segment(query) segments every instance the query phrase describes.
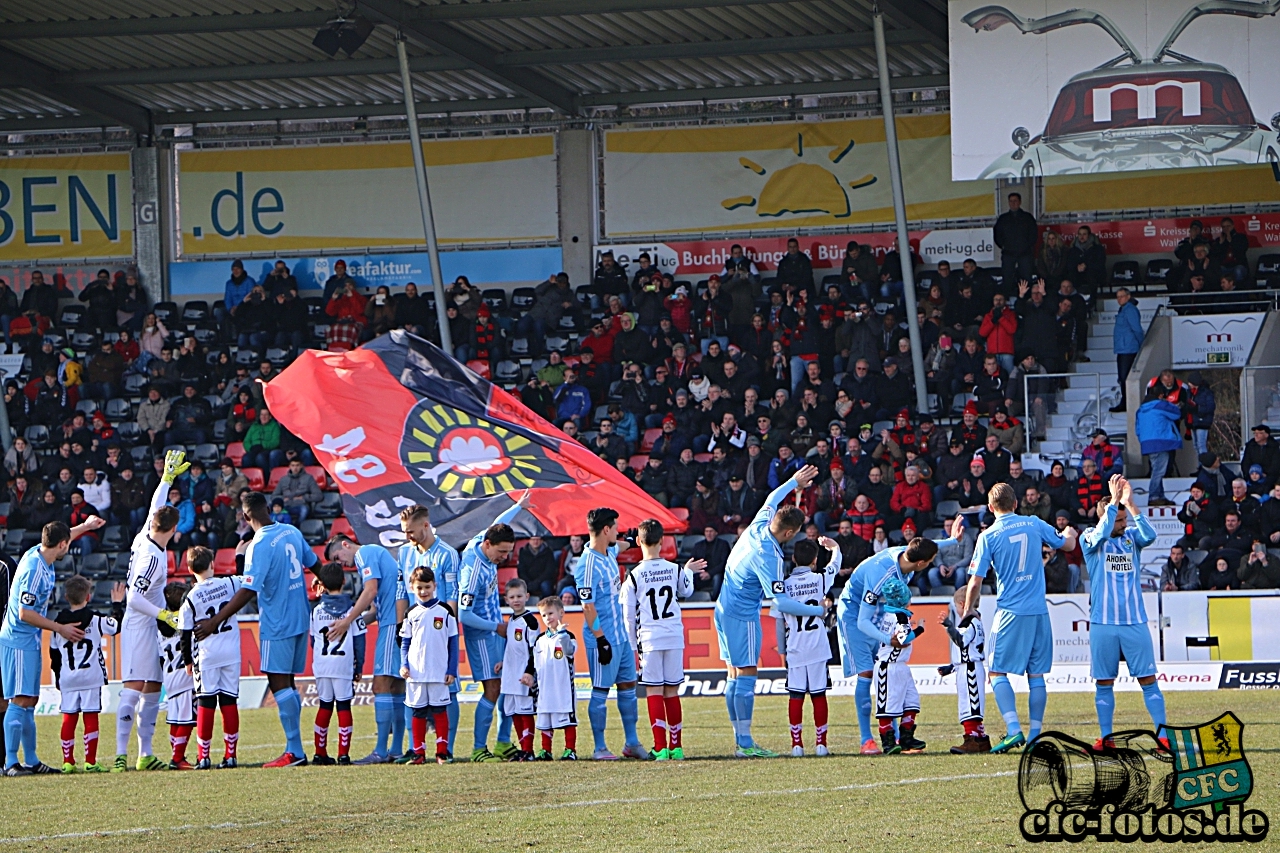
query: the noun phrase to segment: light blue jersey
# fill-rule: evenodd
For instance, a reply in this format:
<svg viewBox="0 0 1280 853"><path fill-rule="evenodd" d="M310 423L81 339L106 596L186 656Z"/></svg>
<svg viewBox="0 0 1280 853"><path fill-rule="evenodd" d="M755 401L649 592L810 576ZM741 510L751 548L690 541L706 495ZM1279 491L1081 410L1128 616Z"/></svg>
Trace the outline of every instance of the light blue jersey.
<svg viewBox="0 0 1280 853"><path fill-rule="evenodd" d="M737 539L729 557L721 590L715 610L724 616L739 620L758 620L762 601L767 598L773 599L775 607L782 613L800 616L820 616L823 612L821 607L804 605L786 595L784 581L784 556L781 546L770 530L770 523L779 506L796 488L796 481L792 477L771 493L748 527Z"/></svg>
<svg viewBox="0 0 1280 853"><path fill-rule="evenodd" d="M597 614L597 624L584 631L584 645L589 648L596 647L595 627L599 627L612 646L617 647L621 644L629 644L624 628L620 595L621 591L621 571L617 561L618 547L615 543L604 555L587 546L575 569L578 596L581 602L594 604Z"/></svg>
<svg viewBox="0 0 1280 853"><path fill-rule="evenodd" d="M407 590L410 576L415 568L426 565L431 568L435 575L437 587L437 598L444 602L456 602L458 597L458 575L460 558L457 551L437 536L430 547L423 551L411 543L407 543L400 548L398 559L403 587Z"/></svg>
<svg viewBox="0 0 1280 853"><path fill-rule="evenodd" d="M1047 615L1045 577L1041 549L1042 543L1058 550L1065 544L1065 539L1054 527L1034 516L1020 516L1010 513L997 516L991 527L979 533L969 574L984 578L993 567L996 574L997 605L1000 610L1013 615Z"/></svg>
<svg viewBox="0 0 1280 853"><path fill-rule="evenodd" d="M1115 503L1109 503L1097 525L1082 535L1082 549L1090 580L1090 623L1105 625L1147 625L1147 616L1142 595L1140 573L1140 551L1155 541L1156 533L1143 514L1130 514L1125 531L1118 537L1110 537L1118 511Z"/></svg>
<svg viewBox="0 0 1280 853"><path fill-rule="evenodd" d="M858 565L847 582L840 598L840 612L846 615L857 612L857 627L867 637L886 643L890 642L890 634L883 628L884 618L884 607L880 596L883 585L891 578L896 578L905 584L909 583L909 579L900 569L900 557L907 550L906 546L894 546L886 549L868 558ZM958 544L956 539L935 540L939 548Z"/></svg>
<svg viewBox="0 0 1280 853"><path fill-rule="evenodd" d="M21 621L21 609L26 608L46 617L49 602L55 586L55 575L52 566L45 562L40 555L40 545L28 550L19 561L0 631L0 644L16 649L39 651L41 647L41 629Z"/></svg>
<svg viewBox="0 0 1280 853"><path fill-rule="evenodd" d="M487 528L472 538L461 554L460 563L458 597L461 622L471 631L478 630L496 631L498 624L501 620L501 598L497 581L497 566L485 556L481 547ZM495 519L493 524L510 523L521 510L520 504L515 504Z"/></svg>
<svg viewBox="0 0 1280 853"><path fill-rule="evenodd" d="M287 524L275 523L261 528L255 535L246 552L243 588L256 592L259 615L259 640L274 640L308 634L311 614L303 569L316 565L318 558L297 528Z"/></svg>
<svg viewBox="0 0 1280 853"><path fill-rule="evenodd" d="M397 602L400 592L400 570L388 551L380 545L369 544L361 546L356 551L354 562L363 582L374 580L378 581L378 588L374 600L380 631L388 630L397 624Z"/></svg>

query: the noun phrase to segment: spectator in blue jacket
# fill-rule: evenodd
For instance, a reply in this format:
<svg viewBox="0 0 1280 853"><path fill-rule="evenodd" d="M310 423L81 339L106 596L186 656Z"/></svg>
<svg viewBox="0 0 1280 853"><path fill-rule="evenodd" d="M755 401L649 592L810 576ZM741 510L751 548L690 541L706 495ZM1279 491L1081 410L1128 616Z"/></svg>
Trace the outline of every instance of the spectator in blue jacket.
<svg viewBox="0 0 1280 853"><path fill-rule="evenodd" d="M1121 392L1121 402L1110 410L1114 413L1127 411L1126 387L1125 382L1140 349L1145 335L1137 303L1127 288L1119 288L1116 293L1116 301L1119 306L1113 331L1113 350L1116 356L1118 380Z"/></svg>
<svg viewBox="0 0 1280 853"><path fill-rule="evenodd" d="M171 550L184 551L189 543L188 538L196 526L196 514L195 505L189 500L183 498L179 488L175 486L170 489L168 501L170 506L175 507L178 511L179 517L176 527L176 532L172 541Z"/></svg>
<svg viewBox="0 0 1280 853"><path fill-rule="evenodd" d="M234 308L244 302L246 298L251 292L256 283L252 277L247 274L242 261L238 259L231 263L231 275L225 284L224 295L224 310L229 315Z"/></svg>
<svg viewBox="0 0 1280 853"><path fill-rule="evenodd" d="M1191 398L1193 409L1191 415L1191 423L1192 437L1198 454L1207 453L1207 441L1216 411L1216 399L1209 385L1203 381L1200 371L1192 371L1186 377L1186 381L1196 390Z"/></svg>
<svg viewBox="0 0 1280 853"><path fill-rule="evenodd" d="M779 446L777 457L769 463L768 476L767 480L771 490L776 489L783 483L788 481L793 474L803 466L801 460L797 459L790 444L784 442Z"/></svg>
<svg viewBox="0 0 1280 853"><path fill-rule="evenodd" d="M577 371L570 368L565 370L563 383L556 389L554 397L556 403L557 419L561 421L572 420L580 428L589 421L592 408L590 393L582 386L577 383Z"/></svg>
<svg viewBox="0 0 1280 853"><path fill-rule="evenodd" d="M1148 506L1172 506L1173 502L1165 498L1163 479L1175 454L1182 446L1181 409L1165 399L1165 393L1158 384L1151 389L1146 400L1138 410L1135 417L1135 429L1142 453L1147 456L1151 466L1150 483L1148 491Z"/></svg>

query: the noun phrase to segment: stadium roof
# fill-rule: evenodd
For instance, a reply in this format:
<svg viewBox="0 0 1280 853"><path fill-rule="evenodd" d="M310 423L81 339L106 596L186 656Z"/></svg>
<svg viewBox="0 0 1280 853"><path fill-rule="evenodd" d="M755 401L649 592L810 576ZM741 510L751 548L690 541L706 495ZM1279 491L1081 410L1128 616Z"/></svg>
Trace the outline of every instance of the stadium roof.
<svg viewBox="0 0 1280 853"><path fill-rule="evenodd" d="M589 117L598 111L646 105L856 93L877 89L870 0L358 0L339 3L316 0L6 0L0 7L0 132L122 126L144 136L171 125L404 116L395 45L397 29L405 33L419 110L422 115L531 110L554 116ZM935 88L948 86L946 0L885 0L886 38L894 88ZM342 14L355 13L378 25L354 55L331 58L311 43L318 30Z"/></svg>

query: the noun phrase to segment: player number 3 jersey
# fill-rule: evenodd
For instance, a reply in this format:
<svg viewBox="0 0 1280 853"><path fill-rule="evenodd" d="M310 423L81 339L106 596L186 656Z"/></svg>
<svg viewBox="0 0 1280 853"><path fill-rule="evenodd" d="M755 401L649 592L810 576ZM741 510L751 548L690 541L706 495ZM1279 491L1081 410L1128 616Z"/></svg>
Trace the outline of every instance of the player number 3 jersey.
<svg viewBox="0 0 1280 853"><path fill-rule="evenodd" d="M631 570L622 586L621 594L622 608L629 638L638 651L653 651L683 649L685 645L683 624L678 599L688 598L693 592L693 574L666 560L653 559L642 561Z"/></svg>

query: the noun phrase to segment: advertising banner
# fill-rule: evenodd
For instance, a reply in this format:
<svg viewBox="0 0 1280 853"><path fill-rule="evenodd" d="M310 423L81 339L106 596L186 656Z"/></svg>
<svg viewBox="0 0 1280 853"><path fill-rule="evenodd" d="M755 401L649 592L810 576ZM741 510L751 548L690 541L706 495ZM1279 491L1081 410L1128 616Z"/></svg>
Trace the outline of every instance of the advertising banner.
<svg viewBox="0 0 1280 853"><path fill-rule="evenodd" d="M1275 26L1275 3L1184 0L1095 0L1082 9L1071 0L1011 0L995 6L981 0L957 0L949 4L952 174L956 180L1104 173L1280 162L1280 145L1275 128L1266 124L1280 106L1280 27Z"/></svg>
<svg viewBox="0 0 1280 853"><path fill-rule="evenodd" d="M128 153L58 156L0 157L0 260L11 262L90 258L125 258L133 256L134 217L130 157Z"/></svg>
<svg viewBox="0 0 1280 853"><path fill-rule="evenodd" d="M1172 337L1173 367L1209 366L1214 368L1241 367L1246 366L1265 314L1248 314L1227 314L1192 316L1177 316L1172 318Z"/></svg>
<svg viewBox="0 0 1280 853"><path fill-rule="evenodd" d="M303 254L318 250L414 245L423 241L420 209L408 142L283 148L185 151L179 153L179 197L182 251L189 254L228 254L262 251ZM558 236L555 141L551 134L430 141L423 143L438 238L442 244L553 240Z"/></svg>
<svg viewBox="0 0 1280 853"><path fill-rule="evenodd" d="M605 135L605 233L611 239L640 235L741 231L893 221L893 210L882 119L736 126L609 131ZM897 122L908 217L914 221L990 216L994 213L994 190L989 182L952 182L946 164L950 121L946 114L899 117Z"/></svg>

